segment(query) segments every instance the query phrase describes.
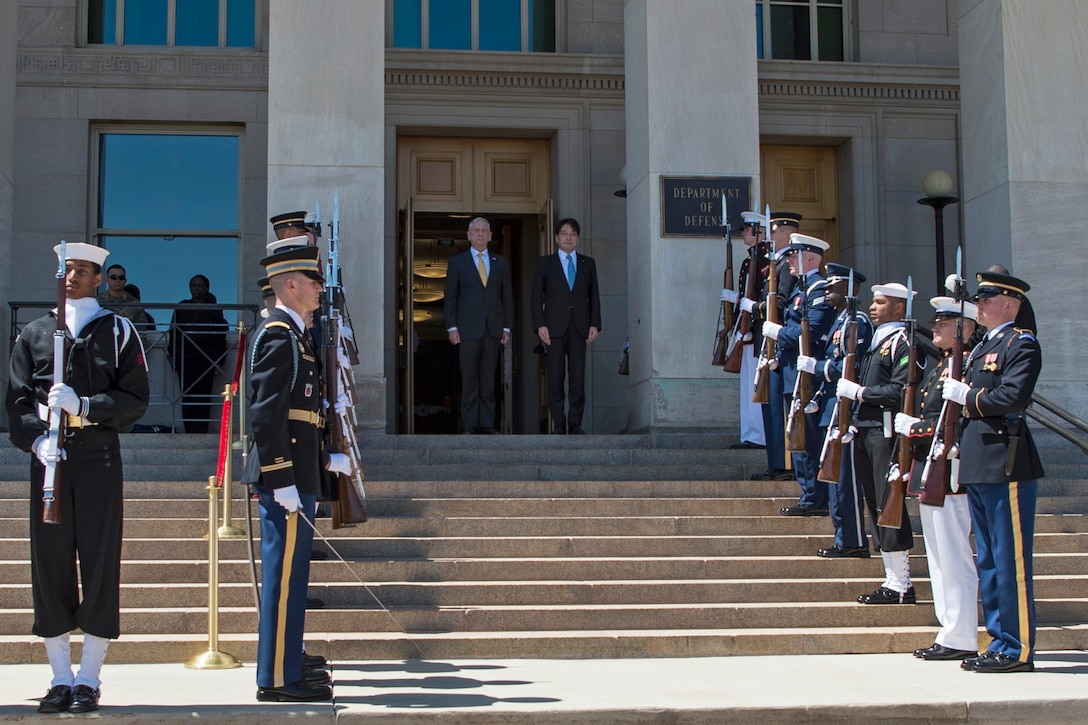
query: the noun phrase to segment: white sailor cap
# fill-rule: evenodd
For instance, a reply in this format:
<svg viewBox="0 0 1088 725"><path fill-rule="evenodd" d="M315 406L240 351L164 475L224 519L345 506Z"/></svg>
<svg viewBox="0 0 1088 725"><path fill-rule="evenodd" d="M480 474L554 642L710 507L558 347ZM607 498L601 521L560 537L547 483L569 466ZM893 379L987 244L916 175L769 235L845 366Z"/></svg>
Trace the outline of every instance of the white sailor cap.
<svg viewBox="0 0 1088 725"><path fill-rule="evenodd" d="M95 245L79 242L74 243L64 243L66 260L78 260L90 262L103 268L105 260L109 253L107 249ZM58 244L53 247L54 251L59 259L62 245Z"/></svg>
<svg viewBox="0 0 1088 725"><path fill-rule="evenodd" d="M811 236L798 233L792 233L789 238L791 243L779 252L779 256L801 251L810 251L821 255L829 249L829 244L825 241Z"/></svg>
<svg viewBox="0 0 1088 725"><path fill-rule="evenodd" d="M930 303L935 310L935 319L939 320L959 317L961 310L960 303L955 298L947 296L940 296L931 298ZM965 319L977 320L977 305L971 302L965 301L963 304L963 315Z"/></svg>
<svg viewBox="0 0 1088 725"><path fill-rule="evenodd" d="M908 295L908 291L906 286L900 283L874 284L871 288L874 295L880 295L889 298L897 298L906 300ZM910 293L912 298L918 293L915 289Z"/></svg>
<svg viewBox="0 0 1088 725"><path fill-rule="evenodd" d="M744 226L755 226L768 227L768 220L766 215L751 211L746 211L741 214Z"/></svg>
<svg viewBox="0 0 1088 725"><path fill-rule="evenodd" d="M305 234L286 238L274 240L267 243L266 248L269 255L286 250L301 247L309 246L309 236Z"/></svg>

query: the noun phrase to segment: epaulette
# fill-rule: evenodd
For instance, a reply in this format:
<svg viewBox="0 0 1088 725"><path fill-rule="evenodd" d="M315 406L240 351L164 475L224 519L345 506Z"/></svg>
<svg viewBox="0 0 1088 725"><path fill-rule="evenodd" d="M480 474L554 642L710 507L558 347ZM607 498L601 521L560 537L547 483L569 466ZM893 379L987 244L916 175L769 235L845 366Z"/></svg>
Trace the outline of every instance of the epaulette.
<svg viewBox="0 0 1088 725"><path fill-rule="evenodd" d="M1025 328L1014 328L1014 330L1017 334L1011 339L1028 339L1026 340L1038 341L1033 331Z"/></svg>

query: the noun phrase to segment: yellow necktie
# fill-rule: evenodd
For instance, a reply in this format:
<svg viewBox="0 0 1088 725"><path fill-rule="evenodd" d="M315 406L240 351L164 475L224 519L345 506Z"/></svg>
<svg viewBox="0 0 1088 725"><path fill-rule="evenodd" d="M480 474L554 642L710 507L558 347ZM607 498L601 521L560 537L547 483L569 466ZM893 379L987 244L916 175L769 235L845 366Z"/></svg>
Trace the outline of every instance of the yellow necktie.
<svg viewBox="0 0 1088 725"><path fill-rule="evenodd" d="M486 267L483 258L483 253L478 253L478 272L482 283L486 286L488 277Z"/></svg>

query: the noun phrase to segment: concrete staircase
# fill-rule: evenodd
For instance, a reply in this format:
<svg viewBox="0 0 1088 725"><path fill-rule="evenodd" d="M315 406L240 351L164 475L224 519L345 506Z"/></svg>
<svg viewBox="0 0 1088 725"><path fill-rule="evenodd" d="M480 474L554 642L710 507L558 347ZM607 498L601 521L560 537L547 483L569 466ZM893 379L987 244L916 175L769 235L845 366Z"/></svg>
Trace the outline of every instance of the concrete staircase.
<svg viewBox="0 0 1088 725"><path fill-rule="evenodd" d="M311 592L328 605L307 614L308 648L339 660L426 658L609 658L908 651L932 643L935 625L920 533L911 563L921 603L915 606L872 607L855 604L856 595L873 590L883 576L879 560L822 560L813 554L832 540L828 518L787 519L777 509L796 500L796 483L752 483L747 476L765 466L762 451L727 451L732 435L674 433L651 435L559 437L539 436L371 436L363 438L370 522L332 532L328 519L318 519L318 528L342 557L312 563ZM128 435L122 441L127 478L121 638L111 646L110 662L181 662L207 648L206 480L213 471L215 442L211 436ZM1048 475L1041 485L1036 540L1036 588L1040 649L1088 649L1088 493L1082 457L1055 441L1043 452ZM27 456L5 444L0 453L0 663L43 662L45 649L32 637L27 534ZM245 539L221 541L219 648L249 662L255 659L257 618ZM235 525L244 528L243 492L236 490Z"/></svg>

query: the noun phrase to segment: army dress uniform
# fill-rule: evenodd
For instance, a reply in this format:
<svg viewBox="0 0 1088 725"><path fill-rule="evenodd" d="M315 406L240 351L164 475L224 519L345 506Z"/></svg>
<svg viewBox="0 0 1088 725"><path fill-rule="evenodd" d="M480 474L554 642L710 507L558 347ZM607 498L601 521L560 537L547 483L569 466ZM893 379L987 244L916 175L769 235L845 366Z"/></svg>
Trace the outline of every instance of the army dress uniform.
<svg viewBox="0 0 1088 725"><path fill-rule="evenodd" d="M932 647L914 652L919 658L936 660L963 659L966 654L974 654L978 646L978 576L970 539L971 519L966 491L957 485L954 490L947 474L943 480L926 480L926 486L942 486L946 489L943 507L920 503L919 508L936 617L941 626ZM951 371L952 352L949 348L929 372L918 391L918 420L911 424L909 436L912 448L912 462L908 487L908 495L919 496L923 492L922 477L944 403L942 388ZM959 316L961 306L952 297L936 297L931 300L938 318L953 319ZM967 302L963 305L967 318L976 319L974 304ZM914 411L903 411L912 416ZM969 350L964 349L965 359Z"/></svg>
<svg viewBox="0 0 1088 725"><path fill-rule="evenodd" d="M816 365L815 376L820 386L817 391L820 407L820 427L825 430L835 424L836 400L842 405L848 404L836 398L836 384L843 377L844 365L850 335L856 338L853 376L857 377L859 365L868 351L874 330L867 314L857 309L851 321L848 308L842 311L836 319L826 340L823 360ZM868 557L868 545L864 528L864 498L860 490L854 464L854 437L843 443L839 478L836 485L829 486L829 510L834 532L833 547L818 549L818 555L827 558L838 558L844 556ZM857 285L865 282L865 275L844 266L831 263L826 265L829 285L848 278L852 272ZM840 431L839 436L845 436L848 431Z"/></svg>
<svg viewBox="0 0 1088 725"><path fill-rule="evenodd" d="M1033 331L1010 322L990 330L985 339L973 349L965 366L966 399L961 427L959 481L967 490L975 536L980 595L986 630L992 639L982 657L969 668L982 672L1032 671L1036 628L1033 586L1033 539L1038 480L1045 474L1024 415L1042 367L1041 347ZM1020 299L1026 308L1028 284L1007 275L980 273L977 296L1009 295Z"/></svg>
<svg viewBox="0 0 1088 725"><path fill-rule="evenodd" d="M259 501L261 528L262 584L257 673L258 699L284 699L277 695L301 699L322 699L314 689L303 685L303 638L310 556L313 536L312 521L302 521L303 517L312 518L328 458L323 439L324 424L320 362L308 340L302 318L295 312L278 305L255 331L251 354L251 417L254 440L260 462L260 481L255 487ZM300 511L288 513L275 499L275 489L296 486L301 504ZM264 260L271 276L277 272L270 260L282 256L313 258L312 271L317 274L316 247L285 251ZM274 690L268 698L262 698L262 689Z"/></svg>

